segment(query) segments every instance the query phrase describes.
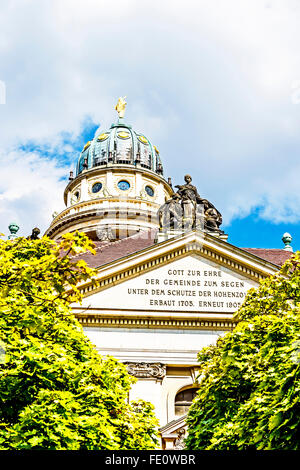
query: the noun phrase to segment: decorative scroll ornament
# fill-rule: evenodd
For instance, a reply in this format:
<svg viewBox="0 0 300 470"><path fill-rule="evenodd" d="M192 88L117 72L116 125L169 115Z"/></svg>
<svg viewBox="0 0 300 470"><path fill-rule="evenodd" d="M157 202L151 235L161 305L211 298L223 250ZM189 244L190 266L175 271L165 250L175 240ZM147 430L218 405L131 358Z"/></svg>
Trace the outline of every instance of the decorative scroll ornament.
<svg viewBox="0 0 300 470"><path fill-rule="evenodd" d="M138 378L150 378L161 379L161 380L165 377L166 373L166 365L161 363L146 363L142 362L140 363L136 363L126 362L128 373Z"/></svg>

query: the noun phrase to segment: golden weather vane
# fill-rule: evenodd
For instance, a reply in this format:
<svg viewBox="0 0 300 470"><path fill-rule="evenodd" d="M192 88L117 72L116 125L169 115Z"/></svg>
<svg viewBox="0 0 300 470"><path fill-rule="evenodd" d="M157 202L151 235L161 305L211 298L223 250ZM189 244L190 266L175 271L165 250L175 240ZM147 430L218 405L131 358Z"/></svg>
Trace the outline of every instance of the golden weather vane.
<svg viewBox="0 0 300 470"><path fill-rule="evenodd" d="M125 100L126 96L119 98L116 106L115 107L119 115L119 118L124 118L126 104L127 104Z"/></svg>

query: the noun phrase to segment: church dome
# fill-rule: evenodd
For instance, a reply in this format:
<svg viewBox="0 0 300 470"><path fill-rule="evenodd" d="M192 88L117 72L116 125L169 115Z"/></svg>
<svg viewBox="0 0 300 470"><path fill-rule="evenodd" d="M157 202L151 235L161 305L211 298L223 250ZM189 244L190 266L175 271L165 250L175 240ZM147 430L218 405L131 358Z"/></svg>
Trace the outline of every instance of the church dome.
<svg viewBox="0 0 300 470"><path fill-rule="evenodd" d="M149 140L144 134L137 132L124 122L123 118L119 118L117 124L112 124L109 130L100 132L90 141L86 143L79 157L76 170L77 177L82 171L109 164L115 165L122 164L126 164L134 166L138 165L143 168L151 170L160 175L164 174L158 150Z"/></svg>
<svg viewBox="0 0 300 470"><path fill-rule="evenodd" d="M115 108L118 113L118 121L107 130L98 130L92 140L86 143L77 161L75 178L71 170L68 184L64 192L64 200L66 207L62 212L53 215L53 220L47 232L48 236L57 239L67 232L78 230L87 233L92 240L118 240L142 231L148 231L158 227L157 211L162 204L172 196L173 190L170 179L166 181L163 176L163 169L158 150L145 135L132 129L124 120L125 103L125 97L119 99Z"/></svg>

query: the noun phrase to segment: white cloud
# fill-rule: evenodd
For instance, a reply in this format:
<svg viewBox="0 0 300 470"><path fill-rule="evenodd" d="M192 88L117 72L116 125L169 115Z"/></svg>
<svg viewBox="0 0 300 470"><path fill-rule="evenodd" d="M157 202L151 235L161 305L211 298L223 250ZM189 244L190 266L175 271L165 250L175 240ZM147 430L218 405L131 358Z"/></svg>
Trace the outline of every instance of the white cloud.
<svg viewBox="0 0 300 470"><path fill-rule="evenodd" d="M61 180L66 175L68 168L59 166L57 160L44 158L34 152L12 151L4 155L1 155L2 166L1 166L0 189L0 211L1 231L8 233L7 226L12 222L16 222L20 228L19 235L28 236L31 232L32 228L37 226L43 229L49 224L53 212L59 210L63 209L63 202L62 198L63 192L66 182Z"/></svg>
<svg viewBox="0 0 300 470"><path fill-rule="evenodd" d="M0 106L0 120L1 172L0 177L1 229L16 217L28 232L29 225L41 225L44 230L50 221L48 208L60 205L64 183L60 179L69 169L62 162L62 150L70 152L70 143L62 143L61 132L69 132L74 141L81 131L82 122L88 116L103 127L109 126L115 118L113 108L117 98L126 94L128 103L127 118L138 130L144 132L160 150L167 172L178 184L187 171L192 174L201 194L211 199L223 213L227 223L234 217L246 216L253 208L260 206L260 217L277 222L284 220L300 222L298 181L299 173L298 155L300 143L299 122L300 112L295 85L300 79L299 32L300 6L297 0L185 0L105 1L101 0L69 1L65 0L18 0L2 5L0 21L0 61L2 66L0 80L6 83L6 104ZM38 153L24 154L14 148L29 141L61 150L54 160L46 160Z"/></svg>

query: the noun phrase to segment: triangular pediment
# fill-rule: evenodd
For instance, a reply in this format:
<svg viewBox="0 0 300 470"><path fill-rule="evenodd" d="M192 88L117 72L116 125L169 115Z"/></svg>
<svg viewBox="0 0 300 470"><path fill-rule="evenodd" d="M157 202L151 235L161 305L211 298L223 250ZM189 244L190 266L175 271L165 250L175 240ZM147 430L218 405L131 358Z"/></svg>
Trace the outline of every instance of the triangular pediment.
<svg viewBox="0 0 300 470"><path fill-rule="evenodd" d="M108 288L94 293L93 298L87 297L83 300L83 305L90 305L92 299L92 305L107 308L121 309L125 307L131 310L205 312L218 312L222 311L233 312L241 305L249 289L256 286L257 282L244 275L203 257L194 252L160 265L149 271L141 272L139 276L133 277Z"/></svg>
<svg viewBox="0 0 300 470"><path fill-rule="evenodd" d="M186 422L187 414L184 415L168 423L164 426L159 429L160 433L161 433L162 437L168 436L174 433L177 433L180 429L185 428L187 427Z"/></svg>
<svg viewBox="0 0 300 470"><path fill-rule="evenodd" d="M82 286L84 297L82 308L89 307L107 309L166 312L226 312L231 313L237 310L249 289L258 285L259 280L278 271L276 266L230 244L202 232L191 232L181 237L165 241L101 267L98 271L98 287L88 283Z"/></svg>
<svg viewBox="0 0 300 470"><path fill-rule="evenodd" d="M166 442L172 443L171 448L169 443L168 449L172 449L181 450L185 448L184 441L187 431L187 427L186 420L187 414L176 419L164 426L159 429L162 441L162 445L165 450L166 446Z"/></svg>

